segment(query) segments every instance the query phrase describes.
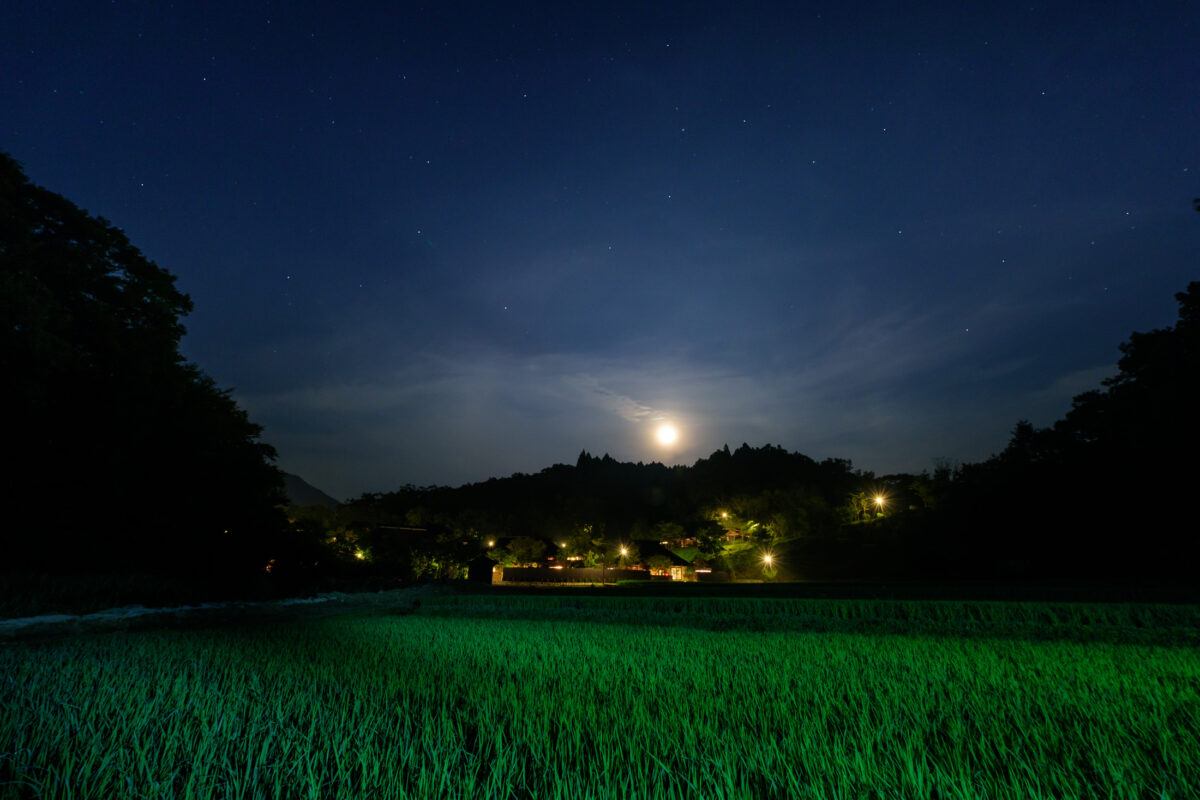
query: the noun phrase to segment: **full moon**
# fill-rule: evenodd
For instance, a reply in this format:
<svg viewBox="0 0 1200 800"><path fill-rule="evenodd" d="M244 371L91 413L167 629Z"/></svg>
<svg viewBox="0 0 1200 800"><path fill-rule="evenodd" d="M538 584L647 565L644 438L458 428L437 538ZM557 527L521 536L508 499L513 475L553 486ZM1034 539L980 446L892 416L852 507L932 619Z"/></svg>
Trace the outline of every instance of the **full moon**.
<svg viewBox="0 0 1200 800"><path fill-rule="evenodd" d="M664 445L674 444L678 437L678 433L675 427L670 424L663 424L657 428L656 435L659 442Z"/></svg>

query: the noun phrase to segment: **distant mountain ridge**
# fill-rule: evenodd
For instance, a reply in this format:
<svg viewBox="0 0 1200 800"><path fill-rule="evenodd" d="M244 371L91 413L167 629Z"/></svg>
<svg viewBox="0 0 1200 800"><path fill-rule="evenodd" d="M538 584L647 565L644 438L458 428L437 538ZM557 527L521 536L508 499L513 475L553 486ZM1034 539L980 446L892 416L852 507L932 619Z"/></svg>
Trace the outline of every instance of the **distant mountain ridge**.
<svg viewBox="0 0 1200 800"><path fill-rule="evenodd" d="M337 508L342 504L330 495L308 483L300 476L284 472L284 491L292 505L301 506L321 506L332 509Z"/></svg>

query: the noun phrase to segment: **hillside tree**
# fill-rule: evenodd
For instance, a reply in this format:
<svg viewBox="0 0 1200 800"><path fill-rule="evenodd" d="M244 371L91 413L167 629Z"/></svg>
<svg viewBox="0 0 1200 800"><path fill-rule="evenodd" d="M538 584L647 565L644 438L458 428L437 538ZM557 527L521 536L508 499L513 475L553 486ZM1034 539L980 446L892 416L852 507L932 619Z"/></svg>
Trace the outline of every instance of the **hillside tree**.
<svg viewBox="0 0 1200 800"><path fill-rule="evenodd" d="M31 183L13 158L0 152L0 377L10 430L4 450L17 475L6 483L6 514L0 559L19 567L139 570L158 569L206 574L238 561L255 562L270 546L264 537L281 526L282 474L271 464L276 452L261 439L261 430L216 382L180 354L181 319L192 310L192 300L175 286L175 277L144 256L118 228L54 193Z"/></svg>

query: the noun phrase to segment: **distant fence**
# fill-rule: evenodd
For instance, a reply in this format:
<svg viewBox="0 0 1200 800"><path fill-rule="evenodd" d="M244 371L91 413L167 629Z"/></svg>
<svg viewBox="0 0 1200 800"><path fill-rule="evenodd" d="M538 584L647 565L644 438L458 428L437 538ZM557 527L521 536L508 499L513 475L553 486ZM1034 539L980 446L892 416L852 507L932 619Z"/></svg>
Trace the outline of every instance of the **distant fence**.
<svg viewBox="0 0 1200 800"><path fill-rule="evenodd" d="M643 570L604 568L570 568L558 569L539 567L503 567L502 582L559 583L609 583L625 580L651 580L650 572Z"/></svg>

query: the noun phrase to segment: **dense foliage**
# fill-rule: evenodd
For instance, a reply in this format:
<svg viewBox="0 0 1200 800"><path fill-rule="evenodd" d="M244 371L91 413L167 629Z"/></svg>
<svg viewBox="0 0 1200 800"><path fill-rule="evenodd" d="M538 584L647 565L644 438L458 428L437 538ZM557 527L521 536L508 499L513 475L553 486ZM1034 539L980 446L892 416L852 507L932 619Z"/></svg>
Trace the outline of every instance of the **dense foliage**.
<svg viewBox="0 0 1200 800"><path fill-rule="evenodd" d="M238 559L259 561L249 537L278 528L281 474L270 464L275 452L259 439L261 430L207 375L180 355L181 318L193 308L190 299L175 287L175 277L149 260L105 219L92 216L61 196L30 183L13 158L0 153L0 387L8 426L4 452L12 468L4 487L3 558L11 568L162 569L203 573Z"/></svg>
<svg viewBox="0 0 1200 800"><path fill-rule="evenodd" d="M525 533L553 537L572 535L583 525L630 539L653 538L655 526L665 522L680 524L689 535L710 526L714 510L752 506L755 514L811 511L812 521L791 520L796 527L814 528L817 534L831 534L841 521L835 509L843 504L846 493L859 482L846 461L830 460L819 463L803 455L771 446L752 448L744 444L731 454L728 446L690 467L621 463L606 455L599 459L583 451L574 466L559 464L532 475L521 474L457 488L408 486L388 494L365 496L353 504L353 513L363 519L403 519L413 524L435 523L449 515L474 517L466 520L482 532L510 535Z"/></svg>
<svg viewBox="0 0 1200 800"><path fill-rule="evenodd" d="M791 632L774 628L787 614L757 614L754 601L724 602L703 612L709 623L727 622L724 632L666 625L669 610L596 608L610 625L558 619L385 616L328 619L255 630L211 630L104 637L0 649L0 732L0 797L552 797L1025 798L1189 797L1200 782L1200 664L1194 647L1034 640L1030 637L942 638L936 621L925 635ZM1014 622L1031 621L1052 640L1057 620L1048 608L1011 606ZM864 606L827 603L822 619L860 618ZM1005 619L1005 606L972 613L970 607L950 613L955 620ZM936 607L902 604L913 618L941 613ZM1087 610L1063 614L1065 624L1087 619ZM621 624L650 615L660 624ZM755 632L744 631L747 619L764 621ZM1150 606L1146 620L1166 613Z"/></svg>
<svg viewBox="0 0 1200 800"><path fill-rule="evenodd" d="M1005 450L982 464L964 466L955 482L950 513L939 523L970 537L959 545L969 561L1021 560L1029 573L1128 576L1194 580L1194 567L1200 555L1192 498L1196 489L1195 457L1200 439L1194 416L1200 404L1200 281L1175 296L1181 307L1176 325L1131 336L1122 346L1117 375L1103 382L1103 389L1077 395L1069 412L1051 427L1039 429L1022 420Z"/></svg>

